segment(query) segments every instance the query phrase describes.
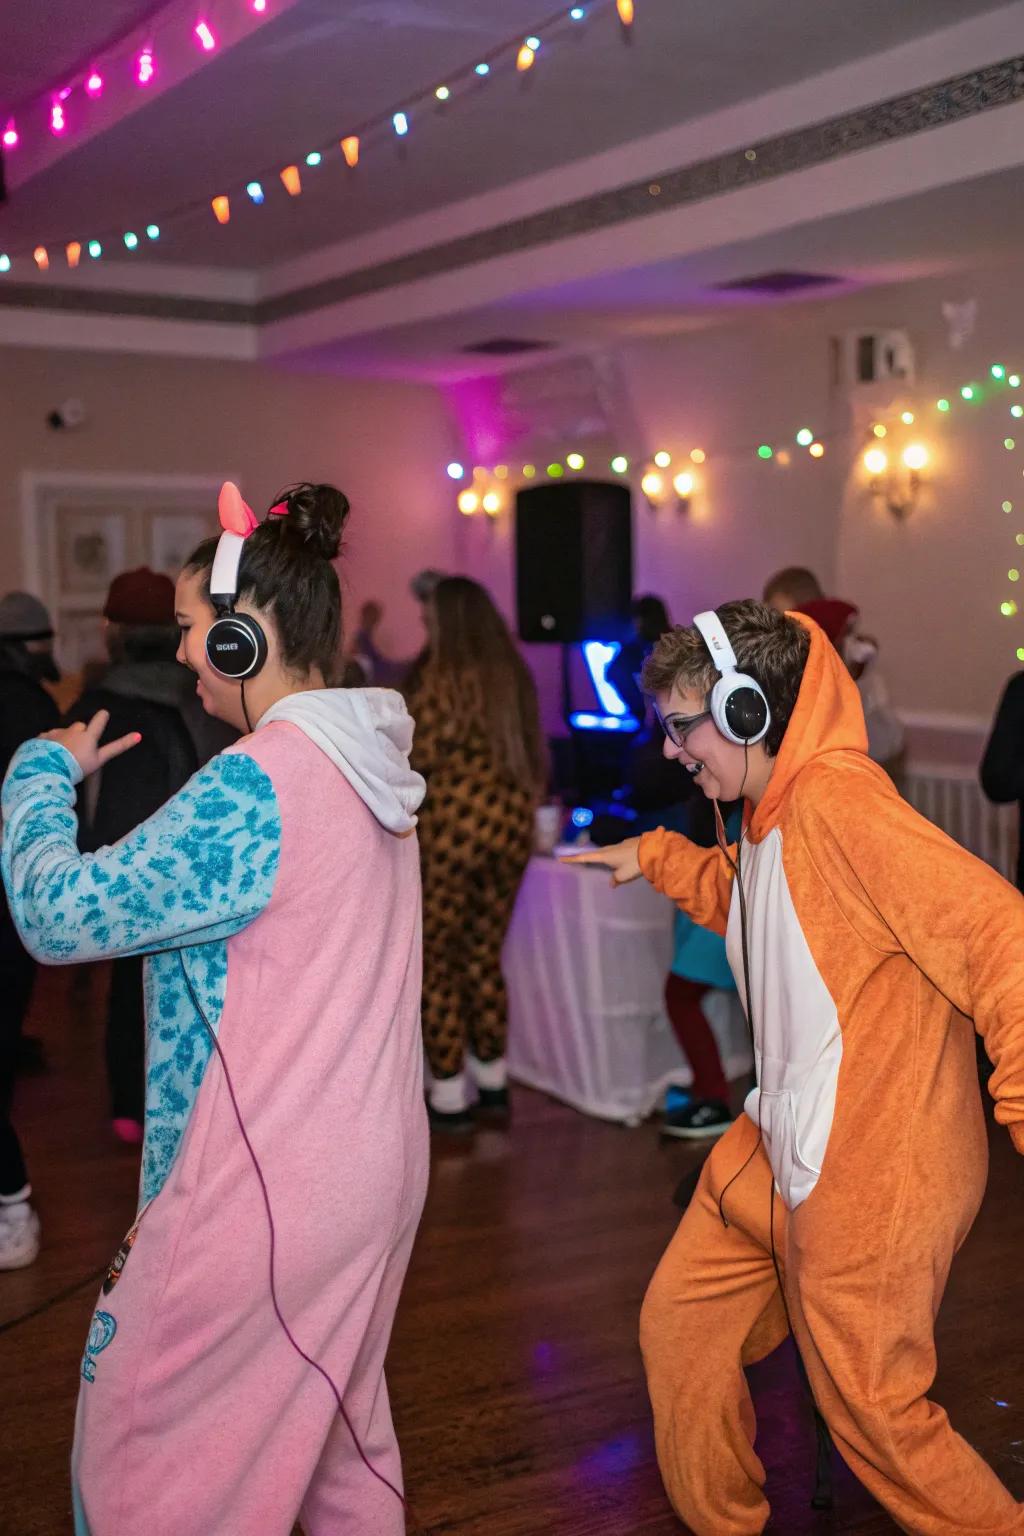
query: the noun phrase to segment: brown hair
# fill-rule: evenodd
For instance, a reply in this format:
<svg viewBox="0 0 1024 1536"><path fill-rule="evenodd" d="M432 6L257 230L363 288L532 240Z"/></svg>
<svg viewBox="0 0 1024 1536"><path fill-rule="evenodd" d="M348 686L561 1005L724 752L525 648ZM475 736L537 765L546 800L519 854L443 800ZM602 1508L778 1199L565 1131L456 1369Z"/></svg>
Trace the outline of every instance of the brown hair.
<svg viewBox="0 0 1024 1536"><path fill-rule="evenodd" d="M795 607L800 608L807 602L823 598L824 594L818 579L809 569L795 566L781 570L769 579L764 588L763 599L765 603L770 603L772 598L779 593L784 593L790 597Z"/></svg>
<svg viewBox="0 0 1024 1536"><path fill-rule="evenodd" d="M763 743L769 755L776 756L797 699L809 651L810 632L798 622L753 599L727 603L716 609L737 659L738 668L759 683L769 703L772 721ZM650 694L668 692L675 686L692 689L708 698L718 674L703 637L695 627L674 627L658 641L644 666L641 685Z"/></svg>
<svg viewBox="0 0 1024 1536"><path fill-rule="evenodd" d="M436 617L436 637L427 667L441 683L450 702L452 728L461 735L475 726L482 729L491 745L496 765L502 773L542 795L547 783L547 759L534 680L517 649L507 625L484 587L466 577L447 577L439 581L430 600Z"/></svg>

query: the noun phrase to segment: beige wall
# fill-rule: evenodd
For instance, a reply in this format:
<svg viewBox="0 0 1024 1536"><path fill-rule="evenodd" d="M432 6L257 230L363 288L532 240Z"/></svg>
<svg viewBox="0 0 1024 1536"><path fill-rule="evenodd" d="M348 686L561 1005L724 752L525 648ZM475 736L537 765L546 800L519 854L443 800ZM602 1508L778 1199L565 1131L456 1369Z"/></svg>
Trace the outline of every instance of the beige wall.
<svg viewBox="0 0 1024 1536"><path fill-rule="evenodd" d="M293 479L327 480L339 485L353 503L342 570L349 626L355 618L359 599L380 596L388 606L383 641L401 655L418 648L421 637L416 608L406 589L409 574L427 564L450 565L454 520L443 468L452 438L440 393L426 386L294 375L261 365L0 348L0 532L4 589L23 580L21 490L23 473L239 475L244 494L261 513L277 489ZM45 424L50 410L74 396L83 400L89 419L79 431L55 432Z"/></svg>

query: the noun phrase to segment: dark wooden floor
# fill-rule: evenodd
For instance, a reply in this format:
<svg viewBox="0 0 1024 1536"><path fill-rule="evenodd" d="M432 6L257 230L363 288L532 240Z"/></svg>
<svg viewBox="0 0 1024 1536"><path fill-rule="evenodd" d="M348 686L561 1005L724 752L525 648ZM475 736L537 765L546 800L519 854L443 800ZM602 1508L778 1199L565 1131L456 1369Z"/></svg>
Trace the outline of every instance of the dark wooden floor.
<svg viewBox="0 0 1024 1536"><path fill-rule="evenodd" d="M389 1372L410 1497L423 1527L439 1536L679 1536L682 1530L665 1501L654 1462L649 1416L635 1339L637 1314L647 1279L675 1223L669 1192L698 1155L678 1145L661 1146L654 1125L628 1131L590 1120L521 1090L512 1133L481 1132L470 1146L438 1149L428 1207L396 1329ZM92 975L92 1003L75 991L76 972L50 972L38 994L32 1029L47 1039L53 1071L21 1083L18 1108L44 1225L44 1252L32 1270L0 1276L0 1325L107 1263L134 1213L136 1157L111 1144L107 1130L97 1020L103 973ZM941 1369L935 1395L1018 1496L1024 1496L1024 1200L1024 1172L1004 1133L992 1133L993 1171L986 1205L958 1262L939 1324ZM0 1531L3 1536L63 1536L70 1528L67 1468L81 1349L96 1289L92 1284L0 1338ZM841 1467L834 1515L810 1512L813 1438L791 1357L784 1348L752 1373L773 1512L771 1529L785 1536L881 1536L897 1529Z"/></svg>

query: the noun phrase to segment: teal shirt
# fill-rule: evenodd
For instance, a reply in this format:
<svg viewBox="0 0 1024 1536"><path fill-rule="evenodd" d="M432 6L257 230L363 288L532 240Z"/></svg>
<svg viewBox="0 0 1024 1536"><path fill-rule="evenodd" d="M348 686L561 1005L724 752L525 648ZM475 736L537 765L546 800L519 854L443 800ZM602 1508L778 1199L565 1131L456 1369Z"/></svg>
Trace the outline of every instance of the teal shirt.
<svg viewBox="0 0 1024 1536"><path fill-rule="evenodd" d="M736 984L727 959L725 940L719 935L699 926L684 911L676 910L674 936L675 947L670 969L672 974L719 990L736 991ZM726 825L726 836L732 842L740 834L740 814L736 811Z"/></svg>

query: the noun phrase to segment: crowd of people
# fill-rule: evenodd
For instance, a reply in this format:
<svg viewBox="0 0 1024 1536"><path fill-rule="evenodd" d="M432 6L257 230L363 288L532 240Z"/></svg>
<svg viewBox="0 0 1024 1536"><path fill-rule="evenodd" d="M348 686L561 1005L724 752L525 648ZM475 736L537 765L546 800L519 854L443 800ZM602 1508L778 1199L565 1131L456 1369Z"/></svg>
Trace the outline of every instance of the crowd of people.
<svg viewBox="0 0 1024 1536"><path fill-rule="evenodd" d="M41 1235L11 1109L36 963L112 962L105 1042L113 1134L142 1148L141 1207L105 1282L86 1348L72 1468L77 1529L288 1531L299 1512L309 1536L344 1529L404 1530L400 1463L383 1380L384 1356L427 1185L427 1134L469 1133L482 1117L508 1119L507 1006L500 954L551 778L535 686L499 608L475 580L428 569L413 579L425 626L421 651L399 662L379 649L380 604L368 603L346 652L336 562L349 504L333 486L301 484L282 491L262 520L225 486L219 534L198 546L177 579L140 569L113 581L104 610L107 665L59 712L53 626L40 600L16 591L0 602L4 881L0 1053L0 1269L32 1263ZM644 835L582 856L611 865L617 882L643 875L680 904L664 1002L694 1082L665 1105L662 1132L716 1147L645 1305L643 1338L663 1473L674 1505L697 1533L759 1530L763 1475L745 1435L739 1364L794 1331L820 1408L852 1466L910 1529L953 1535L972 1509L1003 1519L1009 1496L950 1429L926 1445L910 1414L927 1389L932 1310L982 1175L974 1120L954 1124L964 1086L960 1013L974 1015L995 1063L999 1118L1024 1137L1018 1057L1024 974L998 997L992 967L1022 936L1019 900L915 816L899 795L904 740L855 605L826 596L811 572L794 566L771 578L760 601L725 605L698 627L672 625L660 599L639 597L611 680L642 723L633 772L651 801ZM946 1135L972 1171L968 1194L921 1197L908 1232L891 1233L893 1190L856 1138L877 1065L867 1013L902 1019L915 988L930 1014L934 1126L917 1134L922 1159ZM873 1400L862 1360L839 1340L898 1339L890 1303L853 1299L842 1318L828 1307L854 1181L859 1212L912 1300L916 1363L901 1367L908 1415ZM739 1118L703 1004L709 991L738 987L753 1034L758 1086ZM994 800L1024 799L1024 673L1008 686L981 773ZM966 880L979 918L956 947L935 902ZM895 1115L910 1067L892 1041L883 1050L892 1090L876 1112ZM776 1219L800 1247L791 1290L777 1290ZM821 1167L830 1135L852 1145L849 1179ZM906 1270L913 1245L928 1256L926 1279ZM185 1525L177 1513L183 1466L191 1467ZM310 1358L334 1395L309 1394ZM859 801L870 802L869 830L849 830ZM920 1489L932 1487L933 1524L922 1524ZM893 869L882 841L908 850ZM287 1322L302 1312L304 1351ZM272 1424L281 1454L262 1453Z"/></svg>

